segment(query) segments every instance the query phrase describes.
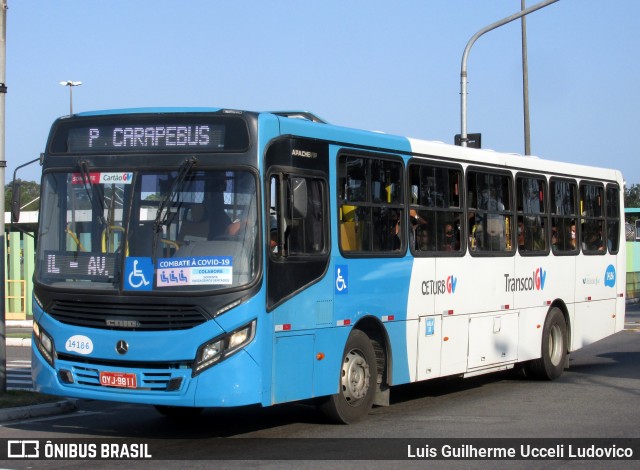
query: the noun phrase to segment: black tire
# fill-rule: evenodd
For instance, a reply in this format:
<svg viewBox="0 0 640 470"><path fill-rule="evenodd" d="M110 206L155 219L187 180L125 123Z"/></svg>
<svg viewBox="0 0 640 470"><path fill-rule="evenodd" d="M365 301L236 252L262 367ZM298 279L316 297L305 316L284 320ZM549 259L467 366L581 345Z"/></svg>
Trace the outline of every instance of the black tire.
<svg viewBox="0 0 640 470"><path fill-rule="evenodd" d="M161 414L168 418L176 420L187 420L199 416L204 409L200 407L186 407L174 406L158 405L154 405L155 409Z"/></svg>
<svg viewBox="0 0 640 470"><path fill-rule="evenodd" d="M529 365L528 370L533 378L545 380L554 380L558 378L562 375L564 369L568 347L567 340L567 325L563 314L560 309L554 307L549 312L546 318L542 335L541 354L541 358L532 361Z"/></svg>
<svg viewBox="0 0 640 470"><path fill-rule="evenodd" d="M349 424L365 418L371 409L373 404L377 379L376 356L370 339L365 333L359 330L353 330L348 338L343 355L339 378L339 392L326 398L320 403L319 408L333 423Z"/></svg>

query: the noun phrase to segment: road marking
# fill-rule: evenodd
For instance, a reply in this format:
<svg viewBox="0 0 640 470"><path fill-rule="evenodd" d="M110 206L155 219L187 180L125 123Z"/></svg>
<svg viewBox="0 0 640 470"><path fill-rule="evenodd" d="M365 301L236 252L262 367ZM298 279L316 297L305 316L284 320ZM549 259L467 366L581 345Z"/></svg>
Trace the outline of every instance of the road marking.
<svg viewBox="0 0 640 470"><path fill-rule="evenodd" d="M33 390L33 385L31 375L31 360L11 360L7 362L7 390Z"/></svg>
<svg viewBox="0 0 640 470"><path fill-rule="evenodd" d="M57 415L39 418L31 418L19 421L13 421L7 426L0 424L0 428L4 428L9 426L12 427L19 424L28 423L32 423L49 421L59 419L63 419L69 417L70 413L66 413ZM74 417L78 415L84 415L82 416L101 414L106 414L103 412L85 411L81 410L77 410L73 412ZM61 396L61 401L64 400Z"/></svg>

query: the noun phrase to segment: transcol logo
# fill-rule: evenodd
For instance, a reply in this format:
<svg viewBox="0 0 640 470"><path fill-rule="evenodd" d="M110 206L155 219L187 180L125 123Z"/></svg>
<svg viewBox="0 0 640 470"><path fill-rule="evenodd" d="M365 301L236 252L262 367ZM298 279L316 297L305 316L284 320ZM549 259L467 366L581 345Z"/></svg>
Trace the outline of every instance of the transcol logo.
<svg viewBox="0 0 640 470"><path fill-rule="evenodd" d="M504 274L505 280L505 292L515 292L539 290L544 290L547 272L540 267L533 272L531 276L525 277L511 277L508 273Z"/></svg>
<svg viewBox="0 0 640 470"><path fill-rule="evenodd" d="M433 280L423 281L421 290L423 295L439 295L447 293L448 294L454 294L456 289L458 279L455 276L451 275L444 280Z"/></svg>

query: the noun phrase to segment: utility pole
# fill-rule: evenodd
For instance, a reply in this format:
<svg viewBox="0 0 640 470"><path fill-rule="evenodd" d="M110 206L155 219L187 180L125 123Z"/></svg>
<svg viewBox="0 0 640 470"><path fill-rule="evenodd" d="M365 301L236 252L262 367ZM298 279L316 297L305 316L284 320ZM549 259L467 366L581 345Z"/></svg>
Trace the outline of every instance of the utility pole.
<svg viewBox="0 0 640 470"><path fill-rule="evenodd" d="M526 16L522 16L521 19L522 45L522 60L523 82L523 102L524 124L524 155L531 155L530 132L529 106L528 83L528 62L527 49L526 26ZM521 0L521 10L523 11L526 9L525 0Z"/></svg>
<svg viewBox="0 0 640 470"><path fill-rule="evenodd" d="M0 0L0 110L0 180L2 183L2 189L0 192L0 206L2 209L2 217L0 217L0 276L1 280L0 285L0 318L0 393L5 393L7 384L6 369L6 319L5 300L6 296L5 287L5 262L6 258L5 249L5 223L4 219L5 207L5 170L6 166L5 153L5 99L7 90L6 83L6 14L8 7L6 0Z"/></svg>
<svg viewBox="0 0 640 470"><path fill-rule="evenodd" d="M467 45L463 53L462 59L460 79L461 89L461 130L460 139L462 147L467 147L468 138L467 131L467 61L471 48L477 39L484 34L517 19L522 17L558 1L559 0L547 0L529 8L525 9L518 13L512 15L490 25L482 29L472 36Z"/></svg>

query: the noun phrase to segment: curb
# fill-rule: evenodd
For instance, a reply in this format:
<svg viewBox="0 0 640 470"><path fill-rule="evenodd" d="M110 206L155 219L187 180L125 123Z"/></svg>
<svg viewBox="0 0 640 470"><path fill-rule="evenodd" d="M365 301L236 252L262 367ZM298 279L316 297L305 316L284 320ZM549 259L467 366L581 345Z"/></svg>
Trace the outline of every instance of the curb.
<svg viewBox="0 0 640 470"><path fill-rule="evenodd" d="M31 347L31 337L27 338L5 338L5 345L8 346L27 347ZM33 320L5 320L5 327L26 328L33 329Z"/></svg>
<svg viewBox="0 0 640 470"><path fill-rule="evenodd" d="M34 418L38 418L70 413L77 410L78 408L77 400L63 400L65 401L35 405L20 407L0 409L0 421L13 421Z"/></svg>
<svg viewBox="0 0 640 470"><path fill-rule="evenodd" d="M6 346L31 347L31 338L6 338L5 341Z"/></svg>
<svg viewBox="0 0 640 470"><path fill-rule="evenodd" d="M33 320L6 320L5 322L6 326L20 327L25 328L32 328L33 326Z"/></svg>

